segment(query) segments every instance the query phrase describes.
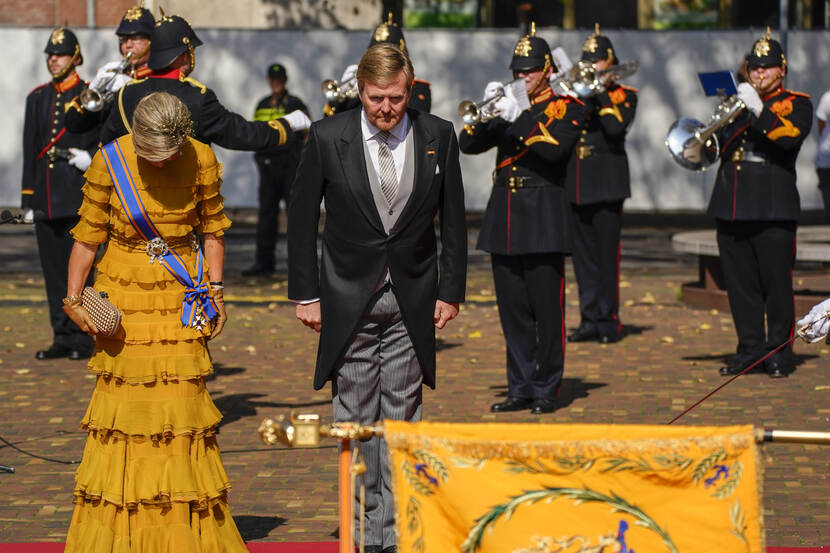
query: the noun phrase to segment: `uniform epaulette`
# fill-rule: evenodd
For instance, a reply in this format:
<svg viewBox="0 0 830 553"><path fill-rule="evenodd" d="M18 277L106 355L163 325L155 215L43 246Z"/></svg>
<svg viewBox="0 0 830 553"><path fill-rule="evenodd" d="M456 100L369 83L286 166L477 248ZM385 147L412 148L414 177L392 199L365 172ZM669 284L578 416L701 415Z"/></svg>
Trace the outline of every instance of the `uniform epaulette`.
<svg viewBox="0 0 830 553"><path fill-rule="evenodd" d="M138 79L133 79L125 83L124 86L128 86L146 81L149 77L146 77Z"/></svg>
<svg viewBox="0 0 830 553"><path fill-rule="evenodd" d="M200 89L201 94L205 94L207 90L207 86L194 79L191 77L185 77L179 80L183 81L181 82L186 82Z"/></svg>
<svg viewBox="0 0 830 553"><path fill-rule="evenodd" d="M634 92L639 92L639 89L625 85L621 84L619 86L625 90L627 91Z"/></svg>
<svg viewBox="0 0 830 553"><path fill-rule="evenodd" d="M413 83L419 83L424 84L429 86L431 84L429 81L421 80L423 79L419 79L415 78L417 79L413 79Z"/></svg>
<svg viewBox="0 0 830 553"><path fill-rule="evenodd" d="M33 93L38 91L42 89L50 84L48 81L47 83L45 83L36 87L29 92L29 94L33 94Z"/></svg>
<svg viewBox="0 0 830 553"><path fill-rule="evenodd" d="M803 92L794 91L787 89L783 89L782 87L782 91L788 94L794 95L800 97L808 98L812 97L808 94Z"/></svg>

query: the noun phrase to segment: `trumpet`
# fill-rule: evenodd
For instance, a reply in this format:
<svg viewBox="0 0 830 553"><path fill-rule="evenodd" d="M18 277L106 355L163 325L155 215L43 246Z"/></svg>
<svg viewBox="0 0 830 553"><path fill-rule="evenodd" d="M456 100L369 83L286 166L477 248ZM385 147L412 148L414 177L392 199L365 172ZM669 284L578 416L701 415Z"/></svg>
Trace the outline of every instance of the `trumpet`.
<svg viewBox="0 0 830 553"><path fill-rule="evenodd" d="M84 109L90 112L97 112L102 110L114 97L115 91L107 90L110 84L118 74L123 73L130 64L130 59L133 53L128 52L116 70L111 72L110 76L99 83L97 89L89 88L82 91L79 96L80 103Z"/></svg>
<svg viewBox="0 0 830 553"><path fill-rule="evenodd" d="M568 71L554 75L551 81L551 86L557 93L562 94L576 93L580 98L587 98L605 92L607 82L614 81L633 75L639 69L639 61L634 61L623 64L614 65L602 70L597 70L591 62L583 60L579 62Z"/></svg>
<svg viewBox="0 0 830 553"><path fill-rule="evenodd" d="M523 90L524 88L524 79L520 78L510 82L497 91L494 95L483 99L477 103L471 100L465 100L459 103L458 110L458 114L462 119L465 125L474 125L480 122L485 122L498 116L499 114L495 107L495 103L500 99L505 96L507 88L518 86Z"/></svg>
<svg viewBox="0 0 830 553"><path fill-rule="evenodd" d="M720 155L719 144L715 132L730 123L745 109L746 105L736 94L723 100L716 108L707 125L693 118L682 118L672 124L667 135L665 143L674 160L684 168L697 171L704 170L717 161Z"/></svg>
<svg viewBox="0 0 830 553"><path fill-rule="evenodd" d="M355 76L342 83L338 83L335 79L328 79L322 82L321 87L324 97L328 103L339 102L349 99L356 98L358 94L357 78Z"/></svg>

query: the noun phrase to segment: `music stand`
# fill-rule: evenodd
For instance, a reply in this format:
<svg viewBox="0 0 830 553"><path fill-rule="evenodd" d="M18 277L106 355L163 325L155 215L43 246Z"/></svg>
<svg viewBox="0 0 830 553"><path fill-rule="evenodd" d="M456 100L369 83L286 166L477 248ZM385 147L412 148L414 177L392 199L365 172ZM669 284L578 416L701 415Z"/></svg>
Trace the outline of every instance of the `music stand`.
<svg viewBox="0 0 830 553"><path fill-rule="evenodd" d="M715 72L704 72L698 73L699 80L706 96L713 96L728 97L737 94L737 85L734 76L731 71L724 70Z"/></svg>

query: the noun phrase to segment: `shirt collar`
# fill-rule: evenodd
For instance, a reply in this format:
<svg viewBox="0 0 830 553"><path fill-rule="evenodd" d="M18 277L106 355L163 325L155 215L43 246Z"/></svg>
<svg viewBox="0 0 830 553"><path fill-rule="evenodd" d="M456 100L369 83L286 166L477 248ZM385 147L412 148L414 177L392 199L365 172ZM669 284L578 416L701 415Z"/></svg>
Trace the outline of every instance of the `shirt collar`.
<svg viewBox="0 0 830 553"><path fill-rule="evenodd" d="M410 119L408 113L405 113L401 121L388 132L399 142L403 142L405 139L410 127ZM375 137L381 131L368 120L365 110L361 106L361 129L364 140L369 140Z"/></svg>

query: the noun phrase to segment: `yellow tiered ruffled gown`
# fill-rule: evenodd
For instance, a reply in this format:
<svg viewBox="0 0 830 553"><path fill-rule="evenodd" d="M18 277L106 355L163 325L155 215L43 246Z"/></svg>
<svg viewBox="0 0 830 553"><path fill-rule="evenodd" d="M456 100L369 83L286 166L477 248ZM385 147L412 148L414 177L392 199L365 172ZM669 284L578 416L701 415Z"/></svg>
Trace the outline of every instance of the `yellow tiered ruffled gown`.
<svg viewBox="0 0 830 553"><path fill-rule="evenodd" d="M206 389L205 377L213 372L202 331L181 326L181 312L185 288L157 262L152 265L116 194L100 151L87 171L80 223L71 231L77 241L108 245L97 265L96 289L107 292L111 301L123 312L122 327L113 338L99 337L88 368L98 375L92 398L81 424L89 433L74 489L75 508L67 538L66 553L199 553L248 552L229 513L227 495L230 485L221 460L214 432L221 418ZM118 140L149 217L194 274L197 259L187 240L189 233L222 235L230 224L223 211L223 199L220 194L221 168L209 146L193 140L184 145L181 156L157 168L136 157L129 134Z"/></svg>

